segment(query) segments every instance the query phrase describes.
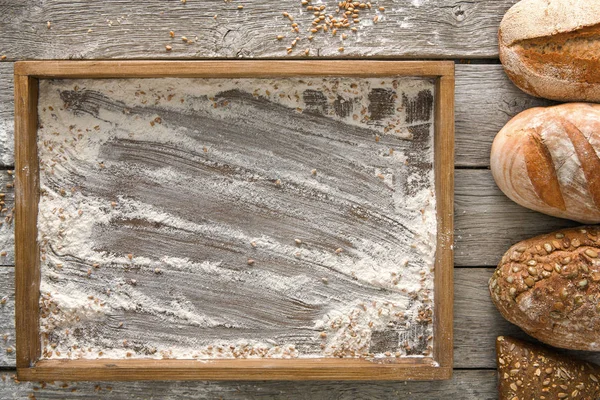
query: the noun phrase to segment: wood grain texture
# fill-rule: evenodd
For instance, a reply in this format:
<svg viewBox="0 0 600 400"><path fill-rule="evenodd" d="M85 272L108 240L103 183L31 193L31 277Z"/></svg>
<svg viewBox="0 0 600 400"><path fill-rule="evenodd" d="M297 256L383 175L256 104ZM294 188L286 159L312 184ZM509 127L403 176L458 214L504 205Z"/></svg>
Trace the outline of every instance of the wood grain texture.
<svg viewBox="0 0 600 400"><path fill-rule="evenodd" d="M174 1L151 0L143 3L114 0L100 2L48 0L40 3L4 0L2 4L4 27L2 32L5 38L3 52L9 60L30 59L180 58L247 57L287 57L286 49L297 35L302 39L290 56L303 58L305 49L311 49L310 56L343 57L361 56L428 58L483 58L498 57L497 31L502 15L516 0L486 1L418 1L378 0L373 2L375 8L364 13L357 34L349 33L348 39L319 32L311 43L306 40L314 16L301 7L299 0L284 0L276 2L256 2L188 1L184 4ZM291 22L282 16L282 12L289 12L299 25L300 33L291 32ZM328 13L335 14L336 0L324 1ZM379 22L373 25L372 18L379 15ZM277 41L276 35L285 35L285 40ZM172 45L172 52L165 51L165 45ZM380 6L385 7L385 12L375 11ZM171 30L176 34L173 39L168 35ZM181 36L187 36L188 42L181 41ZM345 46L344 52L337 51L340 46Z"/></svg>
<svg viewBox="0 0 600 400"><path fill-rule="evenodd" d="M13 67L14 63L6 62L0 62L0 166L9 166L14 165L14 148L13 144L14 118L14 96L13 73Z"/></svg>
<svg viewBox="0 0 600 400"><path fill-rule="evenodd" d="M462 266L496 266L507 249L517 242L544 233L548 233L564 227L577 226L576 222L551 217L522 207L513 202L498 189L489 170L459 170L456 175L455 208L456 217L455 264Z"/></svg>
<svg viewBox="0 0 600 400"><path fill-rule="evenodd" d="M165 381L171 380L180 381L195 381L200 380L223 381L237 380L256 381L391 381L425 381L450 379L453 368L436 366L430 358L415 360L402 360L390 363L375 363L365 360L338 359L334 358L322 359L313 359L277 360L256 359L200 361L192 360L122 360L39 360L33 368L17 368L18 380L35 381L54 381L60 379L71 381Z"/></svg>
<svg viewBox="0 0 600 400"><path fill-rule="evenodd" d="M449 398L464 399L497 400L496 371L456 371L452 380L437 382L268 382L261 383L249 382L155 382L93 382L65 383L61 381L44 383L32 382L14 382L14 371L0 372L0 392L8 398L24 399L31 395L39 399L93 399L134 400L162 398L175 399L217 399L240 400L245 399L268 400L274 399L351 400L359 399L380 400L391 399L406 400L413 399L444 400Z"/></svg>
<svg viewBox="0 0 600 400"><path fill-rule="evenodd" d="M40 350L39 322L40 276L40 256L37 238L37 216L39 196L39 167L37 149L37 134L38 116L37 109L38 83L37 79L24 76L15 76L15 162L16 166L15 175L15 243L19 243L15 248L15 300L18 305L15 316L16 330L20 333L17 337L17 368L24 368L29 367L39 358Z"/></svg>
<svg viewBox="0 0 600 400"><path fill-rule="evenodd" d="M14 178L14 170L0 170L0 266L14 266Z"/></svg>
<svg viewBox="0 0 600 400"><path fill-rule="evenodd" d="M16 363L15 331L14 284L14 268L10 267L0 267L0 367L15 367Z"/></svg>
<svg viewBox="0 0 600 400"><path fill-rule="evenodd" d="M511 201L497 188L489 170L456 170L455 207L456 212L455 221L456 228L455 237L455 266L496 266L506 250L513 244L521 240L568 226L577 226L574 222L554 218L524 208ZM11 249L13 245L12 225L5 225L0 228L0 234L3 234L1 244L8 253L7 261L2 264L11 265ZM7 200L11 200L11 193L7 191ZM5 175L0 171L0 176Z"/></svg>
<svg viewBox="0 0 600 400"><path fill-rule="evenodd" d="M415 76L432 77L454 74L454 65L452 61L405 61L401 62L368 60L284 60L222 61L208 60L200 62L196 61L168 61L124 60L122 61L20 61L15 63L14 71L16 75L26 75L42 78L76 79L81 78L159 78L166 77L189 78L261 78L284 77L320 77L324 76L365 77Z"/></svg>
<svg viewBox="0 0 600 400"><path fill-rule="evenodd" d="M457 154L456 161L456 166L479 167L489 167L491 145L495 136L510 119L522 111L534 107L547 106L557 104L551 101L532 97L523 92L513 84L505 74L501 65L482 64L484 65L456 64L456 127L457 137L456 150Z"/></svg>
<svg viewBox="0 0 600 400"><path fill-rule="evenodd" d="M434 335L437 339L434 345L434 357L441 366L452 366L453 356L453 324L449 321L453 321L453 291L439 289L453 287L453 270L447 267L454 264L453 251L454 237L454 168L448 170L447 166L454 163L454 89L455 81L453 73L437 79L436 84L435 118L434 127L436 131L435 152L435 167L436 171L435 188L437 195L437 250L434 279L434 287L438 289L435 293L435 313L434 318L436 322L434 330Z"/></svg>
<svg viewBox="0 0 600 400"><path fill-rule="evenodd" d="M488 288L488 281L494 270L493 268L461 268L455 270L455 300L454 304L455 322L455 338L454 342L455 354L455 367L470 368L496 368L495 347L494 347L497 336L504 335L522 337L527 336L516 326L511 324L502 317L490 299Z"/></svg>
<svg viewBox="0 0 600 400"><path fill-rule="evenodd" d="M489 170L456 170L455 207L456 213L455 222L456 226L455 241L455 266L496 266L506 250L513 244L521 240L543 233L569 226L576 226L574 222L554 218L524 208L511 201L497 188ZM12 231L12 225L6 224L0 228L3 240L1 242L8 253L7 260L4 264L11 265ZM13 199L10 191L6 191L8 203ZM4 172L0 172L0 177L8 177Z"/></svg>
<svg viewBox="0 0 600 400"><path fill-rule="evenodd" d="M493 139L499 130L514 116L525 109L538 106L547 106L555 103L549 101L532 97L519 90L506 76L501 65L487 64L482 65L456 64L456 167L489 167L489 153ZM13 166L13 152L12 138L13 116L12 75L13 63L0 63L0 123L0 166Z"/></svg>

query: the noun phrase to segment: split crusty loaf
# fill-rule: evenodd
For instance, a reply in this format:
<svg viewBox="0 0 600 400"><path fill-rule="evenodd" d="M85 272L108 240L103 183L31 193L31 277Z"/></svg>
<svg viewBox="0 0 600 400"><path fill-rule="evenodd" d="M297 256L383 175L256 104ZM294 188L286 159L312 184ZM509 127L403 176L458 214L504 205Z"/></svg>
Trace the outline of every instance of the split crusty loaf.
<svg viewBox="0 0 600 400"><path fill-rule="evenodd" d="M532 108L517 115L498 133L493 143L491 153L491 170L497 185L512 200L525 207L554 216L578 221L582 223L600 223L600 105L588 103L573 103L545 108Z"/></svg>
<svg viewBox="0 0 600 400"><path fill-rule="evenodd" d="M512 81L524 91L532 95L562 101L583 101L600 102L600 2L583 0L522 0L513 6L504 17L499 28L499 48L500 58L506 72Z"/></svg>
<svg viewBox="0 0 600 400"><path fill-rule="evenodd" d="M502 336L497 338L496 346L498 367L499 393L499 400L544 400L567 399L596 400L600 398L600 366L575 360L569 357L559 355L546 348L512 338Z"/></svg>
<svg viewBox="0 0 600 400"><path fill-rule="evenodd" d="M530 335L543 342L556 347L578 350L600 351L600 226L588 226L586 227L566 229L519 242L506 252L489 282L489 288L492 300L504 318L521 328Z"/></svg>

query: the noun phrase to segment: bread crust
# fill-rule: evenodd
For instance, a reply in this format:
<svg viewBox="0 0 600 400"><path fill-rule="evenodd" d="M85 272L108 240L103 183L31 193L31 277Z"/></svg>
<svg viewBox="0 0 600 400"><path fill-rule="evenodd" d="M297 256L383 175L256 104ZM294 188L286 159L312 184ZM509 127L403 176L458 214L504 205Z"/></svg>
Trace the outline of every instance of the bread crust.
<svg viewBox="0 0 600 400"><path fill-rule="evenodd" d="M514 117L497 135L492 146L490 163L493 176L499 188L512 200L525 207L557 217L570 219L586 224L600 223L600 105L589 103L572 103L546 108L533 108L525 111Z"/></svg>
<svg viewBox="0 0 600 400"><path fill-rule="evenodd" d="M509 337L497 337L496 345L499 383L499 400L557 399L571 399L594 400L600 398L600 366L575 360L571 357L559 355L549 349Z"/></svg>
<svg viewBox="0 0 600 400"><path fill-rule="evenodd" d="M530 335L543 342L556 347L577 350L600 351L600 226L585 226L585 227L566 229L519 242L513 246L506 252L489 282L489 289L492 300L504 318L521 328Z"/></svg>
<svg viewBox="0 0 600 400"><path fill-rule="evenodd" d="M568 0L521 0L509 9L501 22L501 29L503 33L503 39L502 44L509 46L519 41L550 36L559 33L567 33L598 24L600 20L600 3L596 1Z"/></svg>
<svg viewBox="0 0 600 400"><path fill-rule="evenodd" d="M579 101L600 102L600 70L599 66L600 48L600 3L596 1L566 0L522 0L513 6L505 15L501 23L498 35L500 58L508 77L520 88L530 95L562 101Z"/></svg>

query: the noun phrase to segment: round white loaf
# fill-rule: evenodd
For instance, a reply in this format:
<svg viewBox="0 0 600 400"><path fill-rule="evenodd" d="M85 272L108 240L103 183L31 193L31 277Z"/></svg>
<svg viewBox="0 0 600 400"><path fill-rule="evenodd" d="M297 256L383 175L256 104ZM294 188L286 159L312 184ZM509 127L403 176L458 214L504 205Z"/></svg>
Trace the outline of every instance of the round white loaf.
<svg viewBox="0 0 600 400"><path fill-rule="evenodd" d="M585 101L600 102L600 0L522 0L509 9L502 20L499 31L499 52L501 61L507 74L520 89L532 95L562 101Z"/></svg>
<svg viewBox="0 0 600 400"><path fill-rule="evenodd" d="M527 110L514 117L497 135L493 143L491 153L491 170L498 187L511 199L522 206L557 217L569 219L585 223L600 223L600 105L581 103L572 103L546 108L535 108Z"/></svg>

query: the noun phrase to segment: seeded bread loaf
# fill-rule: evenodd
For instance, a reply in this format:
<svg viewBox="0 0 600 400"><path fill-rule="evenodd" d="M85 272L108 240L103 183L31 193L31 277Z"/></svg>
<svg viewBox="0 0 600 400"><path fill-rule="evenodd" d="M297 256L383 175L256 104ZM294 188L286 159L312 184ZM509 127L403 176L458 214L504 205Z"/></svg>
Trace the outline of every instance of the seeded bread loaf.
<svg viewBox="0 0 600 400"><path fill-rule="evenodd" d="M504 17L499 28L499 52L501 61L508 76L522 90L532 95L562 101L583 101L600 102L600 2L585 0L522 0L513 6Z"/></svg>
<svg viewBox="0 0 600 400"><path fill-rule="evenodd" d="M498 134L493 143L491 153L491 170L498 187L512 200L525 207L557 217L570 219L585 223L600 223L600 105L585 103L572 103L546 108L533 108L525 111L514 117Z"/></svg>
<svg viewBox="0 0 600 400"><path fill-rule="evenodd" d="M567 229L525 240L513 246L506 252L489 282L489 288L492 300L504 318L521 328L530 335L543 342L556 347L578 350L600 351L600 226L583 227Z"/></svg>
<svg viewBox="0 0 600 400"><path fill-rule="evenodd" d="M567 399L595 400L600 398L600 367L592 364L578 361L568 357L558 355L548 349L515 339L501 336L497 340L496 344L498 368L499 392L499 400L529 400L534 399L544 400Z"/></svg>

